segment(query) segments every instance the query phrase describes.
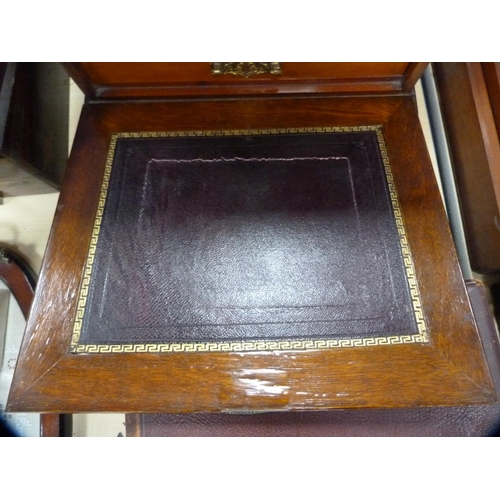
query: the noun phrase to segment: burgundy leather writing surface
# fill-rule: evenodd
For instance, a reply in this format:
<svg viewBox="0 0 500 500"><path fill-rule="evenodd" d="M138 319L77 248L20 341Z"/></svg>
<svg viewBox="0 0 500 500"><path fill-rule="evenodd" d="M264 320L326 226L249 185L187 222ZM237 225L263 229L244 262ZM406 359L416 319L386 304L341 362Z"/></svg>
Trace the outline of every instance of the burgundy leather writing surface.
<svg viewBox="0 0 500 500"><path fill-rule="evenodd" d="M255 340L353 338L417 332L392 204L376 133L358 132L140 138L122 138L117 141L93 265L79 344L198 342Z"/></svg>

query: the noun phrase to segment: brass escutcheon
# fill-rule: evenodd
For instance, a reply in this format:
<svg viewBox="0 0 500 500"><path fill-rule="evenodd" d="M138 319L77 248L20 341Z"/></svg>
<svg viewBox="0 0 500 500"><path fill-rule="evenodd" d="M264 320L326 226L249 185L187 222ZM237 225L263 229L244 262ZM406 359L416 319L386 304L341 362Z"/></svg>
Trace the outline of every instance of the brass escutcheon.
<svg viewBox="0 0 500 500"><path fill-rule="evenodd" d="M281 70L280 63L276 62L213 62L211 65L211 70L213 75L218 75L229 74L238 76L242 76L247 79L251 76L268 73L275 75L281 75Z"/></svg>

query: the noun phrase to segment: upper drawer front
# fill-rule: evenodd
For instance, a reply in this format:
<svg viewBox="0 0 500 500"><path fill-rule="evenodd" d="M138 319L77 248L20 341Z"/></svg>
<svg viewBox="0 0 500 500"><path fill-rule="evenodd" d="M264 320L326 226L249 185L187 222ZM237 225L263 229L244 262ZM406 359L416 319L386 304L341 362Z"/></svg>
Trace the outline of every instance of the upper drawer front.
<svg viewBox="0 0 500 500"><path fill-rule="evenodd" d="M72 76L88 95L99 98L228 95L326 92L331 93L400 93L410 89L423 71L426 63L391 62L387 63L298 63L291 62L277 63L216 63L221 67L229 69L232 73L213 74L214 65L205 61L204 63L70 63L66 65ZM273 69L272 73L255 73L267 64ZM276 70L279 63L279 75Z"/></svg>

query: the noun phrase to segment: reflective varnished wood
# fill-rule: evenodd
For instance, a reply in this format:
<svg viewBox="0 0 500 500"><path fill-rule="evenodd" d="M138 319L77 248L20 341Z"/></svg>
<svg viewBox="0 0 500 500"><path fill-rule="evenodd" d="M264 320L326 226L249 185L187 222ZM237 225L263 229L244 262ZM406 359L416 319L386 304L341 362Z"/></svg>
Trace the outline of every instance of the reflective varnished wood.
<svg viewBox="0 0 500 500"><path fill-rule="evenodd" d="M33 305L9 402L9 409L67 412L87 411L166 412L245 410L294 410L363 407L394 407L486 403L496 399L454 250L452 240L420 126L413 97L319 97L99 103L85 105L71 156L41 274L38 293ZM115 132L190 130L208 130L375 125L381 124L383 129L411 249L430 338L430 343L308 351L281 352L132 354L69 354L69 345L77 304L77 294L82 277L111 136Z"/></svg>
<svg viewBox="0 0 500 500"><path fill-rule="evenodd" d="M382 93L393 94L410 91L424 70L426 63L391 62L361 62L357 63L313 62L300 63L294 62L280 63L281 71L279 75L266 73L254 75L248 78L232 74L213 75L210 62L172 63L66 63L67 70L90 99L182 97L205 96L205 97L239 95L318 93Z"/></svg>

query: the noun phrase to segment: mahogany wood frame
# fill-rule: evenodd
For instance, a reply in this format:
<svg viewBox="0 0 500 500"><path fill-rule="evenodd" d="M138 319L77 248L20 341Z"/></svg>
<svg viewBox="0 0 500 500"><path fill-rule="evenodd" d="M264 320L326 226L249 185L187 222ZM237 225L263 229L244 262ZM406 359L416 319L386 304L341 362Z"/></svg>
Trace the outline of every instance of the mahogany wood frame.
<svg viewBox="0 0 500 500"><path fill-rule="evenodd" d="M410 92L428 64L419 62L401 63L282 63L282 75L257 75L246 79L232 75L213 76L210 72L210 62L197 63L65 63L66 70L90 99L149 98L199 96L210 97L228 95L284 94L317 93L369 93L394 94Z"/></svg>
<svg viewBox="0 0 500 500"><path fill-rule="evenodd" d="M497 131L497 134L500 138L500 63L496 62L489 62L485 63L481 63L481 66L487 89L490 104Z"/></svg>
<svg viewBox="0 0 500 500"><path fill-rule="evenodd" d="M476 404L494 402L496 398L480 339L460 272L449 229L418 118L415 102L412 96L388 97L322 97L189 100L175 100L151 102L95 102L85 104L71 155L39 281L39 293L35 297L9 399L9 409L19 411L85 412L163 412L299 410L346 408ZM310 351L141 354L69 354L69 346L77 304L77 293L83 274L111 135L118 132L353 126L382 125L413 259L430 339L428 344L410 344ZM260 386L275 390L256 390Z"/></svg>

